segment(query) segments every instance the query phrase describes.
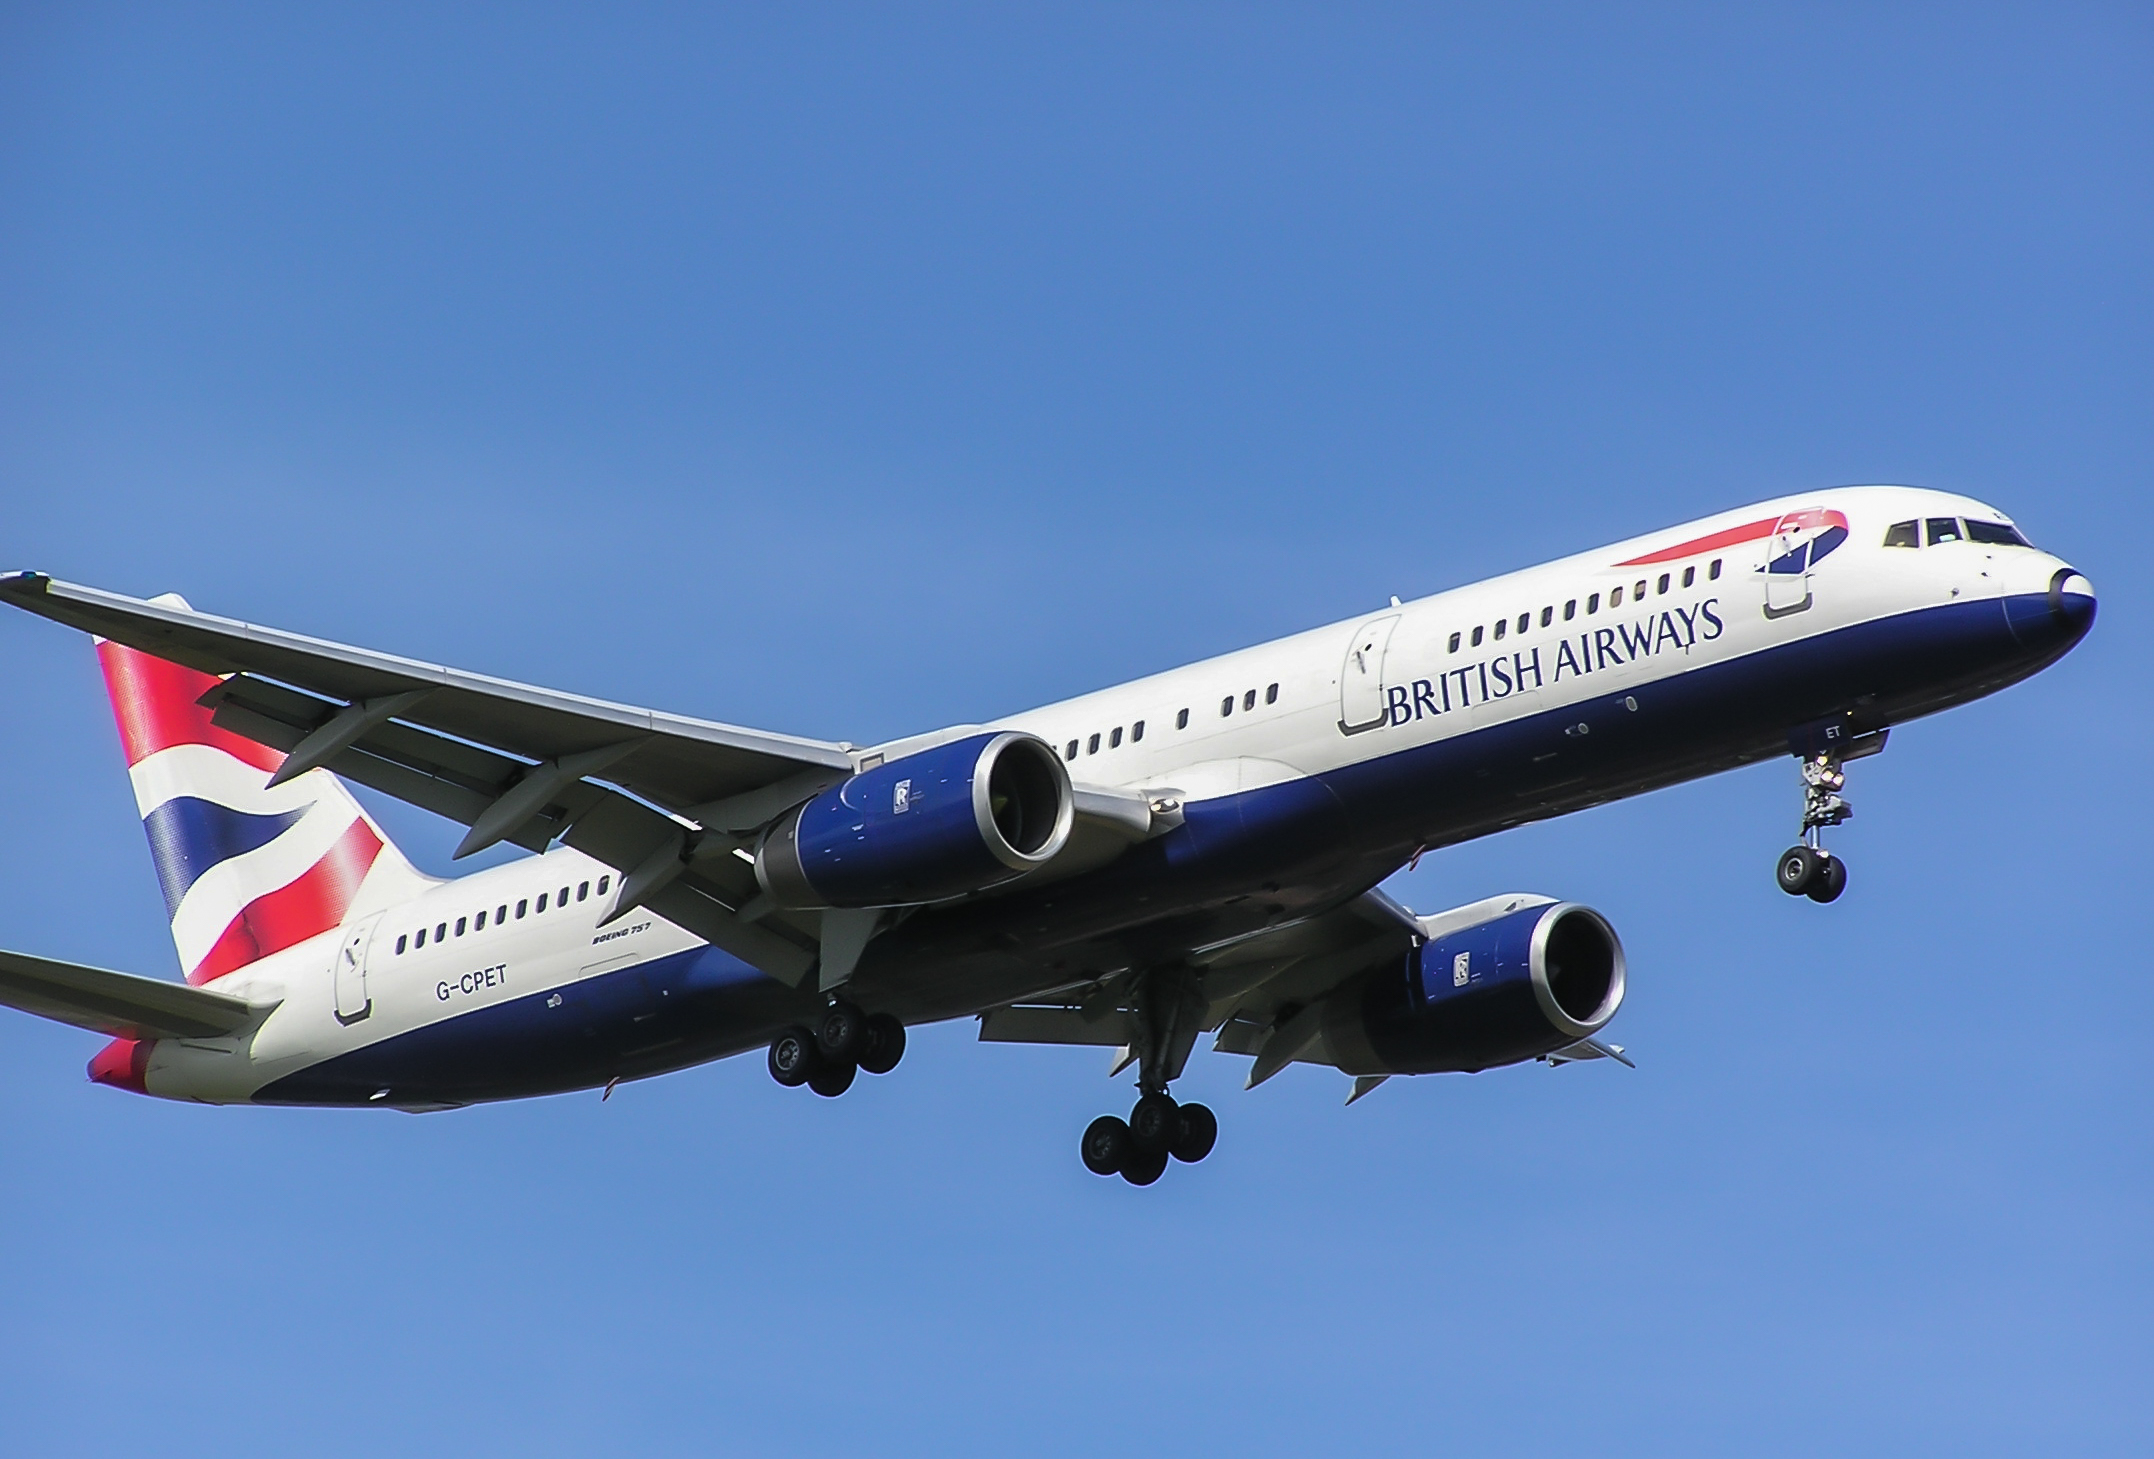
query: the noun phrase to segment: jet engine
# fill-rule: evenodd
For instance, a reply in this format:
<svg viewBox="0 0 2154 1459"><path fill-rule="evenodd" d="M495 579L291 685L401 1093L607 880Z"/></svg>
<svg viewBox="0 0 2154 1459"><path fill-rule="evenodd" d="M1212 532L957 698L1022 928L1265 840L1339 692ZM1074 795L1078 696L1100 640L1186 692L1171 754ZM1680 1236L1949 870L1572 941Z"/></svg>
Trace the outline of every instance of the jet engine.
<svg viewBox="0 0 2154 1459"><path fill-rule="evenodd" d="M892 906L935 901L991 888L1041 866L1061 851L1072 829L1075 800L1061 758L1038 737L1015 732L978 734L885 762L810 800L775 823L757 848L755 866L761 887L778 905L793 908Z"/></svg>
<svg viewBox="0 0 2154 1459"><path fill-rule="evenodd" d="M1591 1036L1612 1020L1625 994L1626 963L1620 942L1608 920L1586 906L1539 897L1510 896L1423 920L1430 938L1401 960L1368 975L1330 998L1322 1032L1338 1067L1356 1073L1474 1072L1541 1056Z"/></svg>

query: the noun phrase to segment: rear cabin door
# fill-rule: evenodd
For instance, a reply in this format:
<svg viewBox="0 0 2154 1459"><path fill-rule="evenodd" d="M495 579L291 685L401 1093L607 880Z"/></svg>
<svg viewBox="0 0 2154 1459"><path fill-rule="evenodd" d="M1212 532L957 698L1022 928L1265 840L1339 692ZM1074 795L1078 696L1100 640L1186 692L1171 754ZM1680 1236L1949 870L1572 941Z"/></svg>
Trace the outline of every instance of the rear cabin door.
<svg viewBox="0 0 2154 1459"><path fill-rule="evenodd" d="M1388 645L1402 615L1395 613L1371 620L1357 628L1345 656L1340 677L1340 727L1343 733L1352 734L1382 726L1387 718L1384 668Z"/></svg>
<svg viewBox="0 0 2154 1459"><path fill-rule="evenodd" d="M373 934L383 914L376 913L345 931L336 956L333 971L336 1015L340 1022L351 1024L367 1017L372 1008L366 977L366 962Z"/></svg>

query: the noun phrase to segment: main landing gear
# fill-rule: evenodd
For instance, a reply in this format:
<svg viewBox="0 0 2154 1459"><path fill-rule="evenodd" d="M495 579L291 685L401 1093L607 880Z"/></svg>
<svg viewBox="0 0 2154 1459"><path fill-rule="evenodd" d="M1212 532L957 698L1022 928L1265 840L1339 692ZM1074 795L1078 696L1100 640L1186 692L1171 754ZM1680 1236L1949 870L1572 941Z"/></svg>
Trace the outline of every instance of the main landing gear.
<svg viewBox="0 0 2154 1459"><path fill-rule="evenodd" d="M894 1070L904 1053L906 1038L905 1025L888 1013L868 1014L850 1002L839 998L827 1007L812 1029L800 1024L783 1030L769 1047L768 1064L773 1078L781 1085L794 1088L804 1084L823 1097L835 1097L847 1091L859 1071L880 1075Z"/></svg>
<svg viewBox="0 0 2154 1459"><path fill-rule="evenodd" d="M1853 815L1852 806L1840 795L1847 778L1840 759L1825 751L1804 758L1800 766L1804 784L1802 841L1782 854L1776 868L1776 880L1781 889L1791 895L1805 895L1819 903L1832 903L1843 893L1847 883L1846 863L1822 847L1822 830L1841 824Z"/></svg>
<svg viewBox="0 0 2154 1459"><path fill-rule="evenodd" d="M1138 1063L1140 1096L1127 1119L1103 1114L1085 1129L1079 1152L1087 1169L1099 1176L1119 1175L1132 1185L1147 1186L1160 1178L1171 1159L1195 1164L1213 1150L1219 1129L1215 1114L1201 1103L1178 1104L1168 1092L1169 1083L1183 1071L1206 1010L1196 974L1187 969L1160 969L1137 976L1131 987L1132 1054Z"/></svg>

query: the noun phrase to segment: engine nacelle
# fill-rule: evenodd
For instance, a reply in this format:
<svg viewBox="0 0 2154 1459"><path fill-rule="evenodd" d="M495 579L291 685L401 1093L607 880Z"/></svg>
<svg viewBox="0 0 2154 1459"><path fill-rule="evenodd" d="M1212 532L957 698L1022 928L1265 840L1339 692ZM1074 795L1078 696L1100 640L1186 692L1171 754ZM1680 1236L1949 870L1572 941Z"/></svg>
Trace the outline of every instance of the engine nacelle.
<svg viewBox="0 0 2154 1459"><path fill-rule="evenodd" d="M1608 920L1585 906L1542 898L1494 898L1491 916L1459 926L1454 919L1489 903L1426 920L1434 935L1395 967L1380 969L1333 998L1323 1028L1328 1046L1341 1067L1355 1073L1471 1072L1545 1055L1596 1033L1613 1018L1625 994L1626 963L1620 942Z"/></svg>
<svg viewBox="0 0 2154 1459"><path fill-rule="evenodd" d="M756 851L756 872L763 889L781 906L797 908L890 906L929 902L980 891L1022 875L1056 856L1070 836L1075 798L1059 755L1031 734L981 733L884 763L812 799L774 824Z"/></svg>

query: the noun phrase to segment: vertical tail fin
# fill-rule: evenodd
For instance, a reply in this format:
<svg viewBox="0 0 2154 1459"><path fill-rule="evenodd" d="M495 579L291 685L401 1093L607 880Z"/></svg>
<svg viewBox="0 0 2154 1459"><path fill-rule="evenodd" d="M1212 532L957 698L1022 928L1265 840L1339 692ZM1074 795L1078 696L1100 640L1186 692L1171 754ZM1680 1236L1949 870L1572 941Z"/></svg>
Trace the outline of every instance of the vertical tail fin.
<svg viewBox="0 0 2154 1459"><path fill-rule="evenodd" d="M271 790L265 783L285 757L273 749L216 727L198 699L218 682L217 678L102 639L98 651L181 964L189 984L204 984L343 925L347 918L416 893L428 885L332 773L317 768Z"/></svg>

